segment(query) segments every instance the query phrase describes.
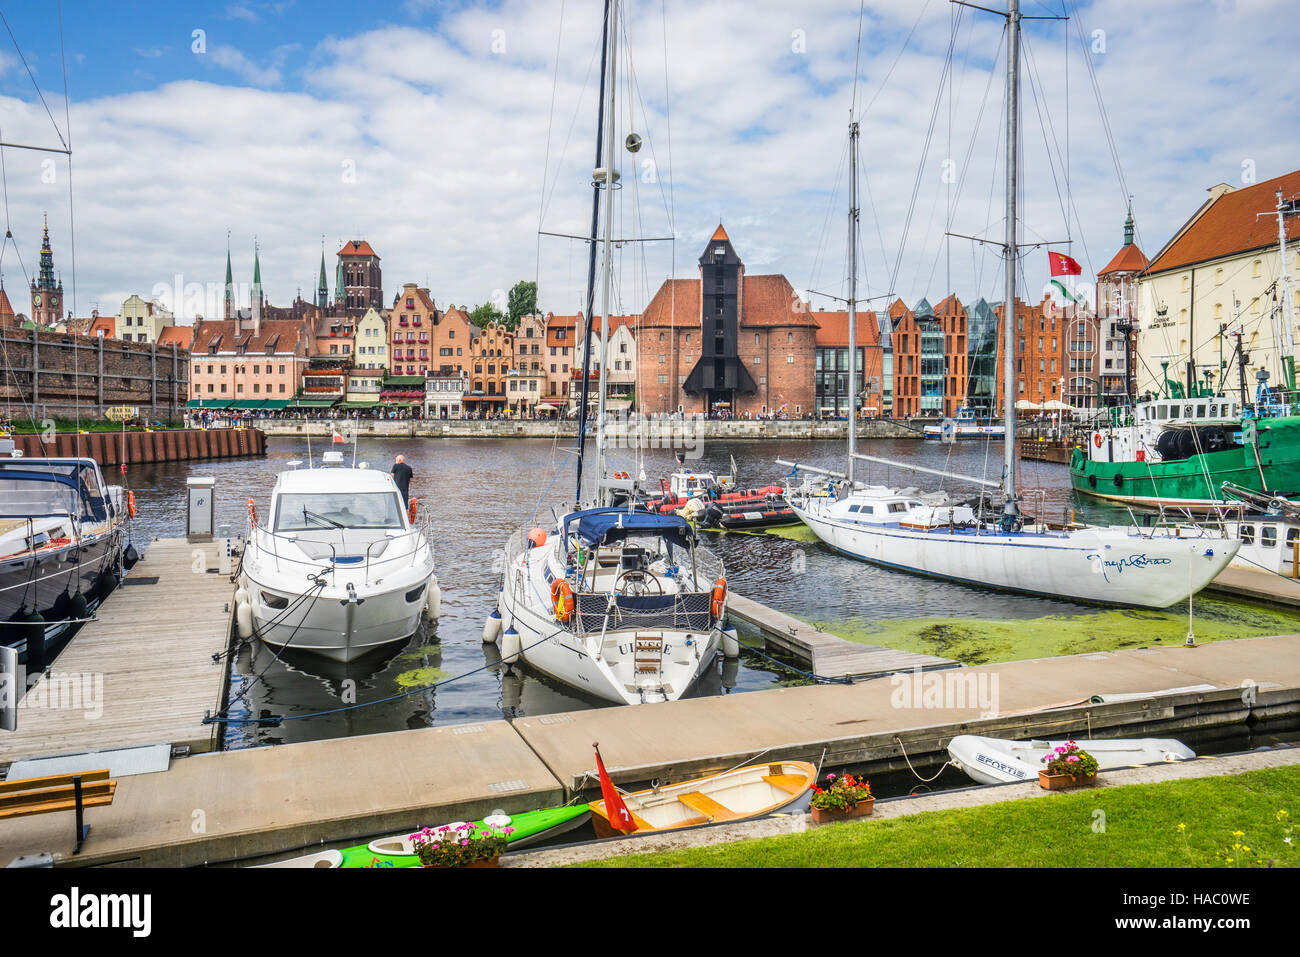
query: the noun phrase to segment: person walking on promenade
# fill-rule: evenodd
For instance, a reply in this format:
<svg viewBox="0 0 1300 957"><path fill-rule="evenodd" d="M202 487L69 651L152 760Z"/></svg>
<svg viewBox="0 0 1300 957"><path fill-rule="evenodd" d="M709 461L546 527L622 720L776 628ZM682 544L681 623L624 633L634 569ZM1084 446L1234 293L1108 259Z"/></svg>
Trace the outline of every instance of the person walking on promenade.
<svg viewBox="0 0 1300 957"><path fill-rule="evenodd" d="M395 459L395 463L391 471L396 485L401 493L404 508L409 506L409 487L413 472L412 468L405 464L404 456L399 454Z"/></svg>

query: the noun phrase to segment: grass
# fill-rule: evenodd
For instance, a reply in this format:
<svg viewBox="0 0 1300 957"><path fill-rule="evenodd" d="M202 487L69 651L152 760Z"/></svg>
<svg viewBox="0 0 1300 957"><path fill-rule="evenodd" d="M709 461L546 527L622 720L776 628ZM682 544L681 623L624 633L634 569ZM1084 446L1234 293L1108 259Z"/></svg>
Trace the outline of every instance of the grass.
<svg viewBox="0 0 1300 957"><path fill-rule="evenodd" d="M864 819L827 825L781 836L658 853L633 855L578 865L600 867L1218 867L1298 866L1300 830L1294 822L1300 791L1300 766L1249 771L1238 775L1055 793L1031 799L889 819Z"/></svg>
<svg viewBox="0 0 1300 957"><path fill-rule="evenodd" d="M98 432L122 432L123 427L121 422L104 419L85 419L78 421L61 418L51 419L57 433ZM16 434L32 434L44 432L48 426L46 422L29 419L13 420L12 431ZM170 428L184 428L184 423L180 419L162 423L161 427ZM126 431L143 431L141 426L127 425ZM151 427L158 427L151 421Z"/></svg>
<svg viewBox="0 0 1300 957"><path fill-rule="evenodd" d="M809 623L851 641L950 658L971 665L1185 643L1188 623L1185 608L1159 611L1132 609L1105 610L1073 615L1056 615L1027 619L927 618L883 620L865 623L860 619ZM1193 624L1197 642L1204 642L1269 635L1300 633L1300 612L1202 596L1195 599Z"/></svg>

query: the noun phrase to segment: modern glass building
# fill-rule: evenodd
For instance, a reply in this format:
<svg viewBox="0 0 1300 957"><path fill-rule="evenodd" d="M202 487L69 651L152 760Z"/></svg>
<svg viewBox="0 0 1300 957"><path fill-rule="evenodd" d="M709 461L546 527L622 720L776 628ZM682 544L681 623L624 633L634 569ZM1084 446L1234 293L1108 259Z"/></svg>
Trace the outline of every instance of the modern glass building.
<svg viewBox="0 0 1300 957"><path fill-rule="evenodd" d="M840 347L817 347L816 352L815 386L817 411L821 416L848 416L850 400L848 381L849 375L848 346ZM865 347L857 346L857 384L860 396L865 389Z"/></svg>
<svg viewBox="0 0 1300 957"><path fill-rule="evenodd" d="M924 298L917 303L913 312L920 331L920 409L922 414L943 414L944 407L946 367L945 356L945 339L942 323L935 314L932 306Z"/></svg>
<svg viewBox="0 0 1300 957"><path fill-rule="evenodd" d="M968 310L968 379L966 406L980 416L994 416L998 413L995 407L997 391L998 322L996 314L986 301L982 298Z"/></svg>

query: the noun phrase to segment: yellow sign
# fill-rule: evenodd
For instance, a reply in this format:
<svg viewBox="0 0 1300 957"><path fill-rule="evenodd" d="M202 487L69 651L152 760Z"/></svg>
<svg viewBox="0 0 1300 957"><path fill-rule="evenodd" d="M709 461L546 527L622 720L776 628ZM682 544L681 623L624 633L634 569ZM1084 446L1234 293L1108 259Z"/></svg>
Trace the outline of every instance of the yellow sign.
<svg viewBox="0 0 1300 957"><path fill-rule="evenodd" d="M134 407L120 406L122 407L110 407L106 409L104 414L107 419L114 421L124 421L138 416L138 408Z"/></svg>

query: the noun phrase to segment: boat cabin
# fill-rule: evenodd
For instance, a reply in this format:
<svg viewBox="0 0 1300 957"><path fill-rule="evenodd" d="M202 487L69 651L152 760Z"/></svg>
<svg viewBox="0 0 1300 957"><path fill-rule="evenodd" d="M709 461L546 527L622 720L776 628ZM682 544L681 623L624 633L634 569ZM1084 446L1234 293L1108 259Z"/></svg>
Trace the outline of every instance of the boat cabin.
<svg viewBox="0 0 1300 957"><path fill-rule="evenodd" d="M1139 403L1137 407L1138 425L1177 426L1216 423L1220 424L1237 423L1240 419L1240 403L1228 397L1220 395L1190 399L1157 399Z"/></svg>

